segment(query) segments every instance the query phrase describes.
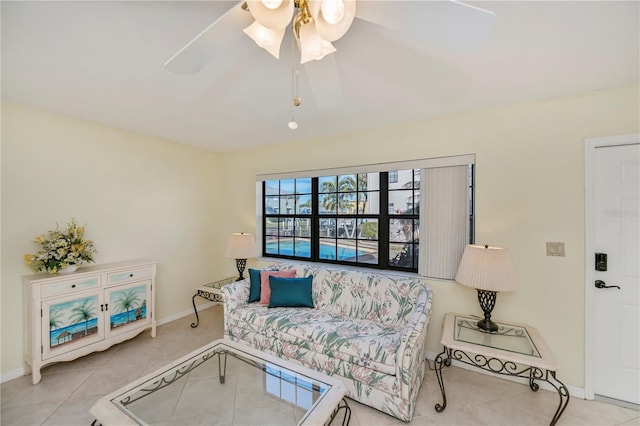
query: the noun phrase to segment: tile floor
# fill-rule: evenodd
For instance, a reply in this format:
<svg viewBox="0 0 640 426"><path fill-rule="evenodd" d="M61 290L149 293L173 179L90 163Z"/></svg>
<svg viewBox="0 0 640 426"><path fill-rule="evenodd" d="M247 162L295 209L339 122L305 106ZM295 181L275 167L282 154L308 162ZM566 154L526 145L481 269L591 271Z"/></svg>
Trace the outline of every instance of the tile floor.
<svg viewBox="0 0 640 426"><path fill-rule="evenodd" d="M158 327L156 339L152 339L147 331L133 339L115 346L106 351L89 355L71 362L54 364L43 369L42 381L36 386L31 386L31 376L25 376L1 384L1 409L0 424L4 426L59 425L90 425L93 420L88 409L102 396L222 336L222 306L218 305L201 312L200 326L193 330L189 325L195 317L189 316ZM442 400L434 371L428 371L422 387L412 425L548 425L558 402L557 393L541 390L533 393L527 386L463 369L452 367L444 370L447 399L447 409L442 413L435 412L434 405ZM598 401L589 401L572 398L558 425L640 425L640 412ZM349 399L352 410L351 426L380 426L405 424L398 420Z"/></svg>

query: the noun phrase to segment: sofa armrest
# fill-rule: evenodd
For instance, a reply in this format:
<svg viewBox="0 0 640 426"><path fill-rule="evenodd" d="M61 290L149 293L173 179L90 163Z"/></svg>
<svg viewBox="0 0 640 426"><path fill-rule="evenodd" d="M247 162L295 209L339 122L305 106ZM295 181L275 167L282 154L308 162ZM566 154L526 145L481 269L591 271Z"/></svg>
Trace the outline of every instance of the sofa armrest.
<svg viewBox="0 0 640 426"><path fill-rule="evenodd" d="M248 279L247 279L226 285L221 289L225 310L238 308L248 304L250 284Z"/></svg>
<svg viewBox="0 0 640 426"><path fill-rule="evenodd" d="M410 392L417 392L416 385L423 379L417 377L421 364L425 358L425 349L428 327L430 320L433 294L430 288L425 285L423 290L419 292L416 303L406 322L402 333L400 346L398 352L396 377L398 378L401 394L404 399L410 399Z"/></svg>

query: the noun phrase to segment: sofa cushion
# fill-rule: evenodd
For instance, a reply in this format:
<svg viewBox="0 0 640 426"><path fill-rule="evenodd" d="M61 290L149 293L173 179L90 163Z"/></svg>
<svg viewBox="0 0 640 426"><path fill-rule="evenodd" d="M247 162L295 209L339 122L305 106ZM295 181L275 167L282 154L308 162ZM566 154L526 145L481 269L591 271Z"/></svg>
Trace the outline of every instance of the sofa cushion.
<svg viewBox="0 0 640 426"><path fill-rule="evenodd" d="M380 322L386 326L395 327L403 326L407 316L414 308L416 296L423 286L421 282L406 277L374 274L326 268L318 271L314 278L316 290L315 307L337 315Z"/></svg>
<svg viewBox="0 0 640 426"><path fill-rule="evenodd" d="M284 307L302 307L313 308L312 291L312 276L300 278L286 278L274 276L269 276L270 294L269 308Z"/></svg>
<svg viewBox="0 0 640 426"><path fill-rule="evenodd" d="M387 374L396 375L396 353L400 344L402 329L395 327L389 327L375 321L342 317L318 309L272 308L255 304L228 311L228 323L230 327L244 328L248 331L262 334L270 338L276 338L293 344L308 347L311 341L315 350L328 356L337 358Z"/></svg>
<svg viewBox="0 0 640 426"><path fill-rule="evenodd" d="M358 389L362 391L370 392L369 386L377 389L385 394L393 394L397 392L398 381L396 376L387 374L340 359L328 356L317 349L313 342L307 342L307 346L302 346L272 338L268 338L261 334L232 327L232 330L228 336L231 340L250 345L264 352L270 353L278 357L299 363L308 368L333 376L338 376L359 382ZM353 392L345 396L361 401L363 396L358 392Z"/></svg>
<svg viewBox="0 0 640 426"><path fill-rule="evenodd" d="M267 271L263 270L260 275L261 277L261 281L260 304L268 305L270 298L270 292L269 277L274 276L292 278L296 276L296 270L282 271Z"/></svg>

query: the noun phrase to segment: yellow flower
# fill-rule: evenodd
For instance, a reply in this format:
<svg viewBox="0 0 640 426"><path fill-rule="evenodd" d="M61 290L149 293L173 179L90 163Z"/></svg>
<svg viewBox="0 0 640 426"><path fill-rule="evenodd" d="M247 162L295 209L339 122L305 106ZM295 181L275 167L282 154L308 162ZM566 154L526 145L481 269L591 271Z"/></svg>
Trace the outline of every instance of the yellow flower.
<svg viewBox="0 0 640 426"><path fill-rule="evenodd" d="M70 263L79 264L93 262L93 255L97 252L92 241L83 239L85 227L78 227L74 217L66 228L66 232L59 231L58 228L43 235L36 237L33 241L41 247L36 254L24 254L24 261L34 272L47 271L54 274Z"/></svg>

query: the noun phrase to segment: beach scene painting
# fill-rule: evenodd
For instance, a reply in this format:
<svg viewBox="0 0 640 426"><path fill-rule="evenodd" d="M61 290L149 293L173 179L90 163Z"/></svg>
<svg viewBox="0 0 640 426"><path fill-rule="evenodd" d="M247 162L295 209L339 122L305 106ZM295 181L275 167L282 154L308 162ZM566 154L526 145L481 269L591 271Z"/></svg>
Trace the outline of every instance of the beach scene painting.
<svg viewBox="0 0 640 426"><path fill-rule="evenodd" d="M120 327L125 326L134 322L147 319L147 285L143 284L135 287L131 287L120 290L112 291L110 294L109 310L110 314L110 330Z"/></svg>
<svg viewBox="0 0 640 426"><path fill-rule="evenodd" d="M112 291L109 294L109 301L104 308L104 314L101 310L101 303L98 294L91 295L48 305L47 309L50 329L49 344L50 349L59 349L64 351L63 347L84 338L95 337L99 330L99 321L103 320L105 313L109 314L110 331L147 318L147 284Z"/></svg>
<svg viewBox="0 0 640 426"><path fill-rule="evenodd" d="M50 348L55 348L78 340L92 335L98 333L98 295L83 297L64 302L50 305L49 310L50 344Z"/></svg>

